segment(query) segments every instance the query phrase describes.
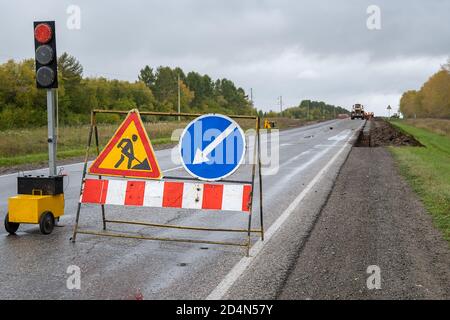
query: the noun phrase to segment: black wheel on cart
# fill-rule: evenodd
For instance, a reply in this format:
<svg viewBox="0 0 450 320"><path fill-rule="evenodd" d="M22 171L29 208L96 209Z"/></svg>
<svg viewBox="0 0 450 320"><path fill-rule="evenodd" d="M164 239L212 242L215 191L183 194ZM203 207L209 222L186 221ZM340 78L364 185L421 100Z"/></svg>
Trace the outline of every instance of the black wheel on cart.
<svg viewBox="0 0 450 320"><path fill-rule="evenodd" d="M53 214L50 212L45 212L41 215L39 223L41 233L45 235L46 235L50 234L53 230L54 229L55 221Z"/></svg>
<svg viewBox="0 0 450 320"><path fill-rule="evenodd" d="M20 225L20 223L9 222L9 214L7 214L4 221L4 225L6 230L9 234L15 234L18 229Z"/></svg>

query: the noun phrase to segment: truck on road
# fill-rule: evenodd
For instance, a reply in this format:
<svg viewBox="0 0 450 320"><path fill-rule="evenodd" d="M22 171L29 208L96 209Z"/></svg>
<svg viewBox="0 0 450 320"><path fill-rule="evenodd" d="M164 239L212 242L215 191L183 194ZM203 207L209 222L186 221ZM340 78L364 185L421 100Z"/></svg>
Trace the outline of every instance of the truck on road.
<svg viewBox="0 0 450 320"><path fill-rule="evenodd" d="M364 106L361 104L354 104L352 108L351 117L352 121L353 120L356 118L358 118L364 120L365 116L364 111Z"/></svg>

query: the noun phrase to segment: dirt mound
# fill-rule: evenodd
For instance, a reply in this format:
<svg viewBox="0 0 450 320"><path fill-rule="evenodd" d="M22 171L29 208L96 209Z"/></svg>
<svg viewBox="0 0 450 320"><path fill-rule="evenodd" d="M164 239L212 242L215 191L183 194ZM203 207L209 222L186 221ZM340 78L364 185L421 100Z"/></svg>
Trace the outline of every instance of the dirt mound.
<svg viewBox="0 0 450 320"><path fill-rule="evenodd" d="M375 118L365 124L371 128L368 131L366 127L366 129L362 131L360 136L355 146L364 147L371 147L394 146L424 146L413 137L409 135L402 132L383 119L379 118ZM370 133L367 136L367 131Z"/></svg>

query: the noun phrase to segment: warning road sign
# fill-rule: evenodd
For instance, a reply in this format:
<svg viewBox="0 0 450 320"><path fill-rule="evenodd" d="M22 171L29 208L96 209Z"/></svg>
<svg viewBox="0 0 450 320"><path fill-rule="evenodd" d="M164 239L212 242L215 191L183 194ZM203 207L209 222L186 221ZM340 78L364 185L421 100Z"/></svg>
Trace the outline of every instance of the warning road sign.
<svg viewBox="0 0 450 320"><path fill-rule="evenodd" d="M245 136L242 130L236 122L230 118L226 116L218 114L208 114L197 118L186 127L180 139L180 152L183 166L192 175L202 180L211 181L219 180L228 176L235 172L244 159L245 149Z"/></svg>
<svg viewBox="0 0 450 320"><path fill-rule="evenodd" d="M162 175L151 144L144 127L138 111L132 110L103 150L94 162L89 169L89 173L98 175L142 178L153 179L160 179Z"/></svg>

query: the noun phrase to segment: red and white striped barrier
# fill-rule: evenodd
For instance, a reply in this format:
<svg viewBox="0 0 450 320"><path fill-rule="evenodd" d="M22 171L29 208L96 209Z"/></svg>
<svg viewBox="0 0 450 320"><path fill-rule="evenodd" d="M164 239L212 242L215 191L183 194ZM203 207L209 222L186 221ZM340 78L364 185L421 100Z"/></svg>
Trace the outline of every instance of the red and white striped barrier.
<svg viewBox="0 0 450 320"><path fill-rule="evenodd" d="M80 203L150 207L162 207L192 209L201 209L235 211L240 211L249 212L249 208L251 199L251 185L247 184L218 184L158 181L101 180L97 179L87 179L86 178Z"/></svg>

